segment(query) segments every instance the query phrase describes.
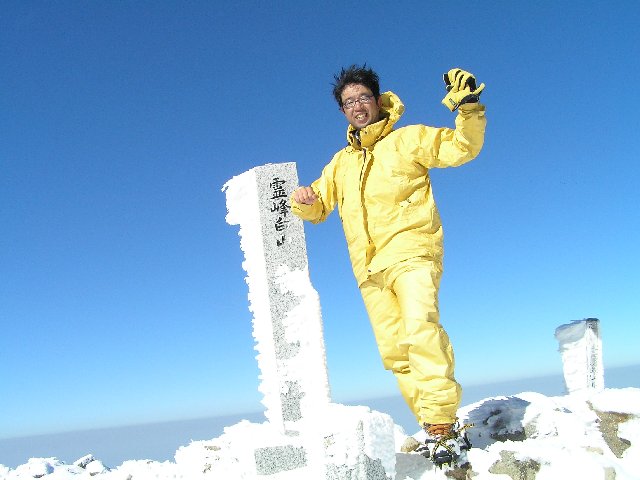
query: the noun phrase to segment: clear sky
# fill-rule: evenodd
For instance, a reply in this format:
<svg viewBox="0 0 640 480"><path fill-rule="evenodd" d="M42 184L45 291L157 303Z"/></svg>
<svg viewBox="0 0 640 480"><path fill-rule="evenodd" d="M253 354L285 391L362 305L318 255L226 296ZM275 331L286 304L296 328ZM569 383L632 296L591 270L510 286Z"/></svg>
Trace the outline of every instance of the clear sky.
<svg viewBox="0 0 640 480"><path fill-rule="evenodd" d="M453 125L454 115L439 103L444 94L441 74L456 65L471 71L487 86L482 96L489 117L485 147L478 159L460 168L432 171L432 183L445 227L445 270L440 296L442 319L456 350L458 380L467 385L560 372L561 364L553 329L572 320L595 316L602 321L605 367L640 363L638 316L640 309L638 101L640 5L636 2L431 2L407 0L396 2L97 2L1 1L0 25L0 437L260 410L256 364L237 227L227 226L223 183L252 167L273 162L297 162L301 183L309 184L344 142L346 123L331 96L331 77L344 65L366 62L380 73L382 90L394 90L407 106L401 124ZM330 381L336 402L396 393L393 377L383 370L349 264L339 219L335 216L322 225L306 227L311 276L322 302Z"/></svg>

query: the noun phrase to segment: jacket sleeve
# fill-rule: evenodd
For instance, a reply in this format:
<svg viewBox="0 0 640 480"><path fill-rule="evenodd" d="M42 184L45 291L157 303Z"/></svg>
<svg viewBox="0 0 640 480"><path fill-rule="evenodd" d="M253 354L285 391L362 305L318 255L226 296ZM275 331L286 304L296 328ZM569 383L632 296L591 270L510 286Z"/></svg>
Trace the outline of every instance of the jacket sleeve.
<svg viewBox="0 0 640 480"><path fill-rule="evenodd" d="M455 121L455 129L447 128L436 128L424 126L420 126L418 144L420 153L417 157L418 162L427 168L439 168L459 166L475 158L480 152L483 146L486 123L485 108L481 103L460 105Z"/></svg>
<svg viewBox="0 0 640 480"><path fill-rule="evenodd" d="M329 164L325 166L319 178L310 185L319 198L311 205L301 204L295 201L292 196L290 200L291 207L294 214L303 220L306 220L316 224L324 221L333 210L337 202L337 195L335 183L335 174L338 154L336 155Z"/></svg>

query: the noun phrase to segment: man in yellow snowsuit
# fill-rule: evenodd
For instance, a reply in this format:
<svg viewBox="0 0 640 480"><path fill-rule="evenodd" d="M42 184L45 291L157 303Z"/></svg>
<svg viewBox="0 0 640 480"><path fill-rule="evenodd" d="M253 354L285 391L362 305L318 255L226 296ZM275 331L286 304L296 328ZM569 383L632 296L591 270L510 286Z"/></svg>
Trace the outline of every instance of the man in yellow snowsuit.
<svg viewBox="0 0 640 480"><path fill-rule="evenodd" d="M419 422L431 435L447 434L454 423L461 396L461 388L454 378L454 356L447 334L439 323L438 290L442 271L443 235L440 217L433 198L428 170L432 168L460 166L476 157L482 148L486 121L484 106L477 101L484 84L477 89L473 75L459 69L453 69L444 75L448 93L443 102L451 111L458 110L454 129L414 125L393 129L405 109L400 100L392 91L380 94L378 76L370 68L353 65L335 76L334 95L349 124L347 131L348 145L337 153L311 186L297 188L292 197L292 211L301 218L316 223L324 221L336 206L342 221L354 273L366 307L384 366L396 375L403 396Z"/></svg>

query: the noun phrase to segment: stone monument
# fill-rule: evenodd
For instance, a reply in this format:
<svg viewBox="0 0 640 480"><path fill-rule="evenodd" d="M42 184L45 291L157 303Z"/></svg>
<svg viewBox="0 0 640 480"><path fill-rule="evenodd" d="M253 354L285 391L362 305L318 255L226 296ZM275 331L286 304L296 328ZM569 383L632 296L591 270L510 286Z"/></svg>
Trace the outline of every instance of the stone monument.
<svg viewBox="0 0 640 480"><path fill-rule="evenodd" d="M602 345L599 320L594 318L583 319L559 326L555 332L555 336L559 343L559 350L561 354L563 363L563 371L567 393L583 393L587 394L604 390L604 372L602 356Z"/></svg>
<svg viewBox="0 0 640 480"><path fill-rule="evenodd" d="M366 407L348 406L332 403L330 397L319 297L310 282L302 221L290 213L289 198L298 183L294 162L256 167L229 180L223 188L227 199L227 223L240 226L240 244L245 258L243 265L249 290L249 308L253 315L253 333L260 375L258 389L262 393L267 423L254 425L246 421L226 429L222 437L201 443L201 462L184 462L198 465L203 473L234 472L234 478L263 478L271 480L299 479L356 480L386 480L395 478L395 454L394 423L388 415L373 411ZM180 461L178 450L175 460Z"/></svg>

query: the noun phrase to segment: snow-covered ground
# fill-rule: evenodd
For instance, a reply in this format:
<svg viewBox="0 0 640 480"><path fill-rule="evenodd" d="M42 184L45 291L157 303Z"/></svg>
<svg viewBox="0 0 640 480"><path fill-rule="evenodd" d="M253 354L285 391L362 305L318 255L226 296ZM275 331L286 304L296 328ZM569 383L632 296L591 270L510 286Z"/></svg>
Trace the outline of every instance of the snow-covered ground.
<svg viewBox="0 0 640 480"><path fill-rule="evenodd" d="M474 446L469 453L471 470L437 470L422 456L412 453L400 453L400 448L406 437L401 427L396 427L396 480L419 480L447 478L551 480L572 478L613 480L640 479L640 388L605 389L598 393L549 397L535 392L527 392L512 396L488 398L462 408L459 412L461 422L475 424L467 431ZM11 480L41 478L56 480L90 478L109 480L160 479L214 479L236 480L233 471L221 471L215 460L221 444L236 451L239 459L243 457L243 435L250 433L256 424L242 422L227 428L222 436L208 441L200 441L178 448L174 462L160 462L144 460L128 460L117 466L106 466L90 454L69 465L55 458L34 458L14 470L0 465L0 480ZM318 472L318 479L324 479L324 472ZM415 436L420 439L420 431ZM259 477L269 479L269 475Z"/></svg>

